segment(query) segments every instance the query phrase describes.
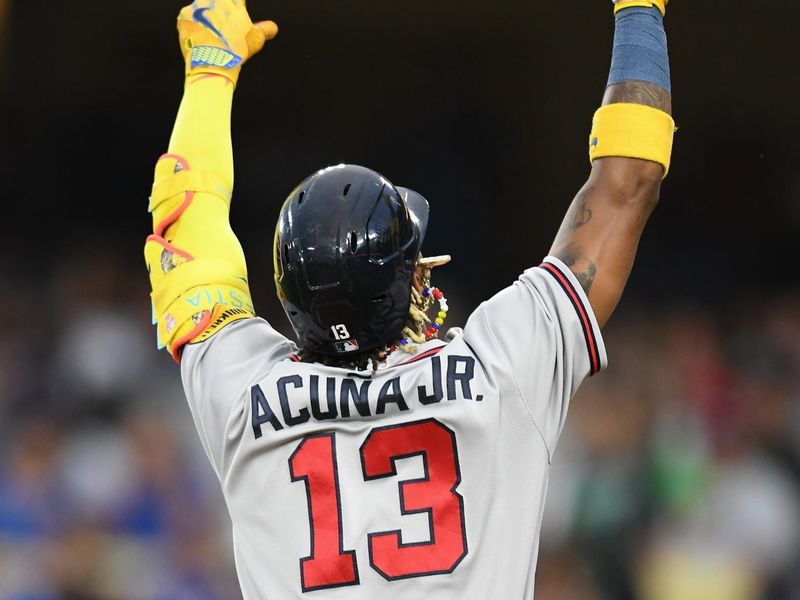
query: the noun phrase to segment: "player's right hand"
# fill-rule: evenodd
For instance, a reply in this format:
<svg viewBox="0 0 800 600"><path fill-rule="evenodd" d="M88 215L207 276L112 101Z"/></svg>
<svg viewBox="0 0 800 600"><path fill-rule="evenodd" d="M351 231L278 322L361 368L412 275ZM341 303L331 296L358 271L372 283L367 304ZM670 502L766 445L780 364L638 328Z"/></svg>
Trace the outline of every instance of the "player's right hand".
<svg viewBox="0 0 800 600"><path fill-rule="evenodd" d="M666 6L670 0L613 0L614 4L614 12L615 14L622 9L632 7L657 7L661 12L664 16L666 11Z"/></svg>
<svg viewBox="0 0 800 600"><path fill-rule="evenodd" d="M235 84L242 66L246 61L261 50L266 42L277 36L278 28L274 22L268 21L253 23L247 11L246 0L195 0L192 4L183 8L178 15L179 40L186 64L186 75L209 73L222 75Z"/></svg>

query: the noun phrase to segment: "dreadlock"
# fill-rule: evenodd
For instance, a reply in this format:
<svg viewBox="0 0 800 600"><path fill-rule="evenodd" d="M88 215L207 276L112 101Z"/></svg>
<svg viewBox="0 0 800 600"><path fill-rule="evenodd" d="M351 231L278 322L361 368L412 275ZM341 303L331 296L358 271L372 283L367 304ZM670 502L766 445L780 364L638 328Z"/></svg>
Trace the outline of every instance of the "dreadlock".
<svg viewBox="0 0 800 600"><path fill-rule="evenodd" d="M401 339L411 341L404 344L397 340L364 352L343 357L324 355L305 348L300 350L297 356L303 362L314 362L328 366L361 371L367 370L371 366L373 372L377 371L380 365L397 349L410 353L416 352L417 345L437 336L431 333L431 320L427 313L436 301L433 295L423 295L423 290L430 288L432 265L419 258L412 280L411 291L411 300L406 323L401 333Z"/></svg>

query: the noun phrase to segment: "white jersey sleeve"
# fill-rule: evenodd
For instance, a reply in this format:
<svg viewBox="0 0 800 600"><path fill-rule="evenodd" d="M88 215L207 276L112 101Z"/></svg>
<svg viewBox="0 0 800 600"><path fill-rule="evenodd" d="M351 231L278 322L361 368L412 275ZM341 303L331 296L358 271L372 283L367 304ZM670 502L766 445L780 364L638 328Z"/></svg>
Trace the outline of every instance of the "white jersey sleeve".
<svg viewBox="0 0 800 600"><path fill-rule="evenodd" d="M218 476L226 471L225 464L229 462L225 452L226 439L235 431L240 429L241 414L244 409L239 392L247 389L252 381L256 381L269 373L277 362L287 359L297 348L292 342L272 328L263 318L250 318L232 323L209 339L201 343L187 345L184 350L181 365L182 378L186 396L203 446Z"/></svg>
<svg viewBox="0 0 800 600"><path fill-rule="evenodd" d="M557 258L547 257L540 266L526 270L515 283L480 305L470 318L465 328L465 339L485 368L498 377L508 377L514 381L530 415L551 454L563 428L570 400L583 380L607 366L607 357L599 327L586 295L574 274Z"/></svg>

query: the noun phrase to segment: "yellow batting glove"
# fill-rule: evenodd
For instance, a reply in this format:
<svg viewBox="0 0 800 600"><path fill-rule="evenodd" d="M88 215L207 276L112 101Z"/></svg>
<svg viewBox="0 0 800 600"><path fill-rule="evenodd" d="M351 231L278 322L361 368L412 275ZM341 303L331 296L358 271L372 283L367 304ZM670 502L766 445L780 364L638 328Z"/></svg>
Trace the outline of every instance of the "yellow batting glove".
<svg viewBox="0 0 800 600"><path fill-rule="evenodd" d="M669 0L613 0L614 4L614 14L626 8L635 7L657 7L664 16L665 14L667 5Z"/></svg>
<svg viewBox="0 0 800 600"><path fill-rule="evenodd" d="M192 4L183 8L178 15L179 40L186 65L186 75L205 74L215 74L224 76L236 85L242 64L261 50L266 42L277 36L278 28L274 22L268 21L253 23L246 9L246 0L195 0Z"/></svg>

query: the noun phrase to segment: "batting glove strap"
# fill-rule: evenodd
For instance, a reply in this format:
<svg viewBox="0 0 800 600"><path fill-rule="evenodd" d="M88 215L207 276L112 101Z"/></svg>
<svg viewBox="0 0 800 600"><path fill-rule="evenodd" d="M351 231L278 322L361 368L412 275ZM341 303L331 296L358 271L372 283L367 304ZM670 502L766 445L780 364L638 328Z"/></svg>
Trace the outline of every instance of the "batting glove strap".
<svg viewBox="0 0 800 600"><path fill-rule="evenodd" d="M216 67L226 69L232 69L241 65L242 61L242 57L228 50L213 46L198 46L191 49L190 60L190 69L196 69L204 67Z"/></svg>

